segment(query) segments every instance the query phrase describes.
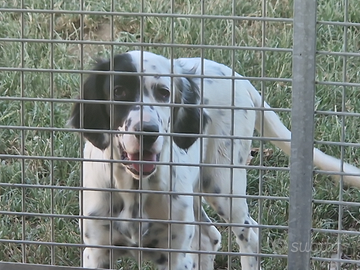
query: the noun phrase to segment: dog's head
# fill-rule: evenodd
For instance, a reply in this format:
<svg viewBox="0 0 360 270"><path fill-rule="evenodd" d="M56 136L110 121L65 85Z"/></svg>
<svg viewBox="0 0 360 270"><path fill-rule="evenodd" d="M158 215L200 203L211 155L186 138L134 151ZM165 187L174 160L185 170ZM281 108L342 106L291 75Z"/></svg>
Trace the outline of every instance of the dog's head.
<svg viewBox="0 0 360 270"><path fill-rule="evenodd" d="M120 132L114 136L112 142L116 156L125 161L123 165L135 178L139 178L141 173L145 178L156 172L156 163L159 159L164 145L164 138L162 134L171 131L175 133L181 133L200 134L200 108L186 107L186 104L198 104L200 99L198 86L191 80L184 77L176 77L171 80L171 64L169 60L161 56L146 52L133 51L115 56L112 62L104 61L97 64L94 70L99 71L107 71L114 70L122 73L112 75L104 73L100 74L91 74L84 83L83 92L84 100L94 100L94 103L88 102L81 104L81 102L75 104L70 121L70 125L76 128L101 130L105 132L85 132L84 136L96 147L103 150L110 146L110 134L105 131L119 130ZM181 136L174 136L173 139L177 146L183 149L187 149L196 141L197 137ZM184 105L173 109L171 114L171 101ZM129 161L148 161L142 165ZM109 102L101 104L101 101L116 101L113 105Z"/></svg>

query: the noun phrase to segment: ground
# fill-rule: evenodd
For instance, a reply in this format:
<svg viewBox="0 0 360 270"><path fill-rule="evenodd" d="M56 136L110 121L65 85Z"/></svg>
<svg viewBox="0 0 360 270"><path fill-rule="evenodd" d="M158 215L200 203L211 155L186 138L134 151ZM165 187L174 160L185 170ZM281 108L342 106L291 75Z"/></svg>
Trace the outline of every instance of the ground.
<svg viewBox="0 0 360 270"><path fill-rule="evenodd" d="M202 56L232 66L240 73L250 78L251 82L260 90L273 108L291 108L291 92L292 0L244 1L214 0L210 1L182 0L166 1L126 1L92 0L84 1L83 11L97 11L97 14L79 15L80 1L14 0L0 1L0 8L21 8L21 2L27 11L23 13L12 10L0 12L0 89L1 93L0 104L0 178L0 261L80 266L80 248L75 245L81 243L76 216L79 212L77 188L80 184L80 163L73 159L81 156L81 138L74 132L65 129L71 106L69 99L77 97L83 75L72 70L88 69L97 58L110 56L112 50L117 53L140 48L135 42L143 42L147 50L167 56L182 57ZM359 167L359 137L360 83L359 78L360 54L360 1L318 0L317 50L316 86L316 146L331 155L339 157ZM313 228L350 231L355 232L360 230L359 205L338 206L334 201L360 202L359 190L346 188L342 190L325 175L314 174L313 199L325 201L313 203ZM288 226L289 175L287 171L266 168L261 171L249 169L248 194L281 197L277 199L249 199L251 214L262 224ZM339 243L342 248L342 258L360 260L360 234L336 234L328 232L313 232L313 257L329 258L335 254ZM279 228L262 229L261 253L287 255L287 231ZM269 144L264 144L265 154L260 150L254 150L251 165L262 164L267 167L288 168L288 157ZM226 227L221 225L221 221L209 208L209 213L223 234L223 251L237 251L236 246ZM239 269L239 256L220 256L216 257L216 269ZM274 258L270 256L263 259L263 269L286 269L286 258ZM312 269L332 269L329 263L312 260ZM119 269L137 269L130 260L119 262ZM280 113L282 120L290 128L290 110ZM257 19L265 10L268 18L285 18L281 20L262 21ZM328 111L349 113L345 116L322 113ZM229 16L245 16L236 20L212 15ZM355 265L343 264L341 269L356 269ZM328 142L348 142L345 148ZM346 20L352 23L348 26L334 23ZM61 244L54 246L45 245L49 240ZM41 9L53 9L57 13L40 12ZM110 16L110 11L123 12L122 15ZM18 244L13 240L27 240L29 244ZM134 14L142 11L148 14L142 17ZM108 44L111 39L118 42L112 47ZM203 20L194 15L203 14L207 15ZM171 14L182 14L178 17L164 16ZM254 147L262 146L258 141L254 141ZM90 40L98 43L90 45L85 42ZM345 58L339 53L350 52ZM20 38L29 39L28 42L20 42ZM163 46L170 43L183 46ZM23 67L32 71L17 71ZM56 127L54 131L47 131L48 127ZM341 82L347 82L347 87L341 86ZM228 46L238 46L232 51ZM22 159L21 155L34 158ZM143 269L153 269L148 265ZM260 77L268 78L261 82Z"/></svg>

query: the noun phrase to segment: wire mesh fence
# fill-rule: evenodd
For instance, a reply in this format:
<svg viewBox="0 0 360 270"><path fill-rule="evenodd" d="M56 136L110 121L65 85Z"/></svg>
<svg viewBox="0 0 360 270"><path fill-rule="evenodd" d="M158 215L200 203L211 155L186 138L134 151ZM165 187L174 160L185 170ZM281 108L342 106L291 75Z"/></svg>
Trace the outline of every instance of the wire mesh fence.
<svg viewBox="0 0 360 270"><path fill-rule="evenodd" d="M205 263L213 254L215 269L311 269L360 269L360 194L358 188L349 188L347 183L360 187L355 171L348 170L345 162L359 167L359 75L360 55L359 51L360 3L354 0L330 1L326 0L312 1L265 0L247 1L224 0L204 1L183 0L126 2L104 0L98 1L14 0L0 2L0 83L1 87L0 106L0 172L0 269L73 269L86 265L85 247L98 248L105 252L106 261L96 267L113 267L119 269L155 269L161 254L189 253L196 269L214 269ZM140 175L139 180L122 179L121 190L116 185L118 168L130 162L120 159L116 144L119 133L141 137L140 147L144 147L144 137L150 133L92 126L92 134L102 134L111 141L108 158L89 156L83 149L86 139L78 133L89 132L86 125L87 104L106 106L109 113L108 123L118 123L119 107L140 105L141 131L151 106L162 116L167 113L170 118L169 130L150 130L152 135L167 139L177 134L173 129L182 107L186 107L200 114L197 153L203 153L211 140L218 140L229 152L228 163L208 162L205 154L179 161L177 156L192 152L170 143L167 159L153 160L160 167L173 172L164 181L171 187L185 186L182 190L149 187L149 177ZM213 188L212 192L204 192L205 181L197 183L198 187L181 184L182 174L197 175L202 180L212 168L220 168L229 179L238 178L242 168L247 170L247 194L235 192L232 180L229 193ZM116 100L117 76L140 77L137 89L148 89L147 78L165 78L171 87L157 91L163 99L170 93L168 104L156 98L156 104L142 91L137 100ZM293 130L292 161L278 148L270 144L264 119L273 110L285 125ZM246 198L250 215L258 224L239 222L231 215L225 221L215 203L205 204L213 198L224 198L230 213L238 209L232 202ZM241 258L251 258L249 249L240 250L237 244L249 240L240 233L233 235L232 229L247 230L251 227L257 230L255 265L241 263ZM176 88L184 79L199 84L199 101L193 104L178 103ZM209 82L230 81L228 104L209 104L206 89L212 87ZM95 76L109 76L109 94L104 98L86 97L86 82ZM246 96L242 94L240 101L235 100L240 82L245 84L250 81L261 94L261 106L241 105ZM140 50L139 68L129 76L129 70L118 70L115 55ZM321 156L313 150L313 145L322 151L341 160L338 174L327 167L312 169L313 154L322 163ZM234 127L245 122L243 129L252 128L251 122L238 115L245 112L258 114L261 124L254 136L245 136ZM207 133L208 120L220 124L223 118L205 118L210 111L228 117L229 133ZM200 57L197 72L178 73L178 58ZM186 235L181 231L187 224L197 229L190 249L173 247ZM118 200L122 206L106 216L86 212L89 205L115 205ZM230 74L209 74L204 71L210 66L202 59L209 59L230 67ZM239 165L236 143L252 139L251 150ZM187 207L178 205L177 197L190 199L194 205L193 218L179 218ZM85 219L93 234L107 231L106 240L89 244L84 226ZM79 128L75 129L68 122L74 104L80 104ZM166 65L156 58L147 63L146 50L164 56L170 62L168 70L164 71ZM221 248L212 251L207 242L218 230L221 234ZM152 168L152 162L131 161L131 166L141 172ZM110 186L90 185L88 178L101 179L108 174ZM146 234L157 235L148 223L164 231L147 243ZM215 227L209 232L207 222L201 218L203 208ZM173 266L178 257L170 256L162 261L164 267ZM118 232L126 230L124 238L120 244L113 242ZM92 70L108 60L108 70ZM215 90L220 100L226 90L225 86ZM270 140L281 144L290 140L285 137ZM146 152L140 152L138 160L149 158ZM161 212L164 208L171 209L165 219ZM181 134L181 139L192 138L194 134ZM100 89L97 81L90 81L90 86ZM159 197L167 198L166 203L155 202ZM225 156L219 149L213 156ZM106 194L100 201L95 194ZM199 249L203 241L208 249ZM331 181L335 174L340 181ZM93 153L103 152L94 148ZM353 172L354 177L345 177Z"/></svg>

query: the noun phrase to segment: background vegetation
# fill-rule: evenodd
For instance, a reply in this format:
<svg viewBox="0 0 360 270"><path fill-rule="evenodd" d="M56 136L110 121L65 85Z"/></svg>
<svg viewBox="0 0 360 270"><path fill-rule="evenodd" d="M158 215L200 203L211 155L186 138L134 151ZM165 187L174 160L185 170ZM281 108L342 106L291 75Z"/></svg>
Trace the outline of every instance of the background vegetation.
<svg viewBox="0 0 360 270"><path fill-rule="evenodd" d="M76 216L79 212L78 205L78 192L70 188L80 186L80 162L62 159L80 157L81 147L77 133L62 130L69 116L71 104L66 100L78 96L82 75L71 71L90 68L94 58L109 56L112 49L115 53L142 48L135 43L141 42L149 44L144 49L167 56L182 57L202 56L234 67L240 73L249 77L279 78L269 81L252 80L253 84L262 91L271 106L277 108L291 108L291 84L287 80L292 77L291 67L292 29L292 0L271 0L235 1L234 5L228 0L183 0L163 1L155 0L137 1L115 1L113 8L110 0L85 0L82 11L95 11L99 13L81 16L77 13L81 8L78 1L18 0L0 0L0 96L17 98L12 100L0 98L0 153L1 157L0 174L0 261L80 266L80 247L61 245L61 243L81 243ZM317 27L318 39L317 73L316 110L323 111L359 113L360 107L359 75L360 57L360 1L318 0L318 21L342 22L346 19L354 24L348 27L330 23L319 23ZM313 204L313 228L338 229L360 231L360 217L359 206L339 206L330 202ZM359 116L346 116L316 114L316 140L355 143L359 141ZM360 235L342 234L340 238L335 233L313 233L314 248L312 256L328 258L336 254L339 239L343 258L360 260ZM248 194L285 197L289 195L289 177L288 172L270 170L249 170ZM249 199L250 207L253 216L263 224L287 226L288 222L288 200ZM313 198L322 200L360 202L359 190L349 189L342 190L325 175L315 174L314 180ZM267 254L287 254L287 231L279 229L263 229L261 252ZM278 150L267 144L263 162L265 166L288 167L288 158ZM202 14L202 2L204 14L228 16L233 14L247 18L232 20L224 17L210 18L171 17L150 15L142 17L136 14L142 11L154 14ZM239 269L239 256L217 256L215 269ZM228 251L228 240L231 251L237 251L233 239L228 236L228 228L209 210L218 227L223 233L223 251ZM286 269L286 259L263 258L262 269ZM344 160L358 166L360 150L355 147L344 147ZM317 144L319 148L334 156L341 157L341 147L327 144ZM330 263L314 261L312 269L332 269ZM133 263L127 260L119 262L119 269L137 269ZM355 83L345 88L337 85L329 85L321 82L344 82ZM263 22L255 18L263 16L274 18L285 18L285 20ZM255 148L251 164L260 164L260 156ZM286 125L290 127L290 114L284 111L281 116ZM13 240L38 241L25 245L14 243ZM353 52L352 56L345 57L335 54L344 51ZM159 46L168 43L188 45L179 47ZM111 16L110 11L128 12L128 14ZM23 217L13 212L26 212L36 214ZM358 269L353 265L343 264L342 269ZM52 247L43 242L54 241L60 245ZM240 48L233 51L220 46L235 46ZM212 45L205 48L188 46L201 44ZM283 50L260 50L261 46ZM70 215L50 218L46 214ZM53 131L35 129L40 128L60 128ZM80 43L80 40L98 42L94 44ZM112 40L119 42L112 47L107 42ZM52 69L57 72L40 72L41 69ZM344 2L349 2L348 11L346 16ZM15 12L22 5L26 12ZM16 155L27 155L28 159L17 158ZM339 221L339 211L343 211L343 220ZM21 72L16 70L22 67L30 70ZM24 101L20 97L38 99ZM55 9L55 15L46 11ZM342 122L345 126L345 133L342 132ZM56 102L51 102L52 98L60 99ZM259 177L263 183L259 189ZM18 184L27 184L22 189ZM27 127L21 131L20 126Z"/></svg>

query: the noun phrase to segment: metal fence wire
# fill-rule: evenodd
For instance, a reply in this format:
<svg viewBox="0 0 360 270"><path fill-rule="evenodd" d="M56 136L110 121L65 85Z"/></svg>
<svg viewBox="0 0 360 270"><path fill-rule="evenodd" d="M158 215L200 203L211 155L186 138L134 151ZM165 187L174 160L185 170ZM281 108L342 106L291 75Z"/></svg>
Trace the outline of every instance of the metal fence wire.
<svg viewBox="0 0 360 270"><path fill-rule="evenodd" d="M167 255L187 251L193 259L194 269L360 269L360 180L356 170L347 170L346 163L359 167L360 59L360 1L356 0L208 0L151 0L131 1L97 0L64 1L56 0L0 0L0 160L0 269L75 269L88 265L82 254L85 247L100 249L97 267L121 269L187 269L187 265L178 268L170 267L178 257ZM174 63L180 58L200 57L199 74L186 74L189 80L199 82L199 102L192 104L178 104L175 93L170 103L156 105L154 110L170 112L172 128L182 106L199 113L199 154L205 149L209 134L205 132L206 111L220 111L229 115L230 133L217 137L232 151L226 164L208 163L200 154L200 161L194 163L191 158L176 164L176 145L171 143L165 160L161 159L158 164L179 174L198 169L200 177L205 179L205 172L219 167L230 178L237 178L241 168L247 171L247 195L236 192L231 180L230 192L224 193L214 187L213 202L224 201L229 213L242 208L232 202L246 198L251 216L259 223L237 223L232 215L225 221L217 214L220 210L206 204L209 194L180 182L181 178L173 173L163 181L170 187L182 185L189 191L150 188L146 176L134 181L124 177L121 183L134 183L127 188L119 189L114 178L124 174L116 146L110 148L109 159L94 158L92 165L88 165L89 154L82 152L86 139L78 134L86 131L85 114L94 115L90 122L102 117L84 108L91 103L108 110L110 123L118 123L120 107L140 105L140 130L144 129L149 106L146 92L141 92L138 103L120 103L111 95L86 97L86 87L92 87L103 94L106 86L116 98L117 89L116 80L110 80L107 86L89 78L100 76L136 78L126 73L115 72L117 63L113 56L133 50L140 50L141 65L133 75L142 77L136 89L149 89L144 75L146 62L144 56L146 51L165 56L174 65L164 74L163 63L157 58L150 64L155 67L152 75L156 78L167 77L175 86L184 75L176 72ZM229 66L233 71L213 79L230 79L232 101L224 106L207 105L205 89L208 77L204 72L206 65L204 58ZM274 111L292 132L291 158L269 142L264 121L269 111ZM235 99L237 82L249 80L261 94L263 104L255 108L239 106ZM260 120L259 129L252 137L242 137L234 131L236 125L243 124L243 129L252 128L250 122L235 117L240 110L257 111ZM201 203L209 218L221 234L221 247L215 251L195 247L202 244L209 245L208 226L201 217ZM340 159L337 173L328 168L313 167L314 146L329 155ZM200 235L189 250L176 249L174 245L187 237L181 230L187 222ZM240 251L236 241L249 242L243 234L235 235L230 231L235 228L258 231L258 239L253 246ZM247 162L237 163L239 153L233 153L238 139L253 139ZM93 136L107 138L114 144L120 131L105 127L93 126ZM175 200L180 196L194 204L195 220L181 214L187 210ZM90 205L108 209L120 200L122 209L112 209L106 215L86 212ZM68 124L73 104L79 104L79 130ZM126 241L113 243L122 225L134 234L125 235ZM108 70L93 70L98 58L108 60ZM100 181L108 173L110 185L91 185L89 178ZM166 139L173 136L175 132L160 130L149 130ZM168 218L150 218L146 211L160 217L165 209L171 209ZM201 260L215 254L214 268ZM152 161L142 165L133 165L141 171L151 169ZM175 90L176 86L159 92L163 98ZM99 236L91 245L86 241L90 234ZM155 198L169 198L154 208ZM144 243L146 233L154 235L151 243ZM216 92L220 100L226 89L219 88ZM190 139L195 134L182 134L180 139ZM138 159L146 159L147 152L140 152ZM186 122L184 129L191 129L192 123ZM150 225L158 227L159 237ZM133 132L134 138L145 134ZM289 142L289 137L275 140ZM255 248L255 258L248 251ZM130 134L128 130L122 130L121 135ZM352 178L351 188L345 180ZM156 262L165 267L156 268ZM331 179L336 173L338 181ZM96 153L103 152L90 147ZM265 101L272 107L267 109ZM221 156L221 151L213 154Z"/></svg>

